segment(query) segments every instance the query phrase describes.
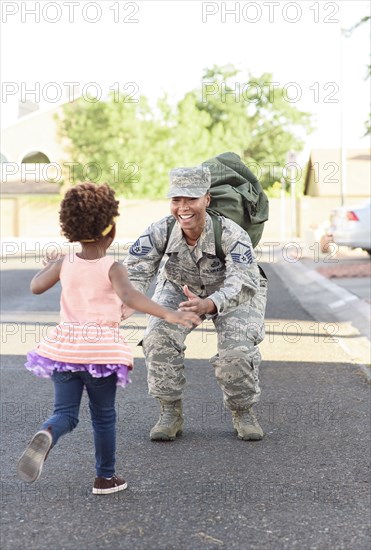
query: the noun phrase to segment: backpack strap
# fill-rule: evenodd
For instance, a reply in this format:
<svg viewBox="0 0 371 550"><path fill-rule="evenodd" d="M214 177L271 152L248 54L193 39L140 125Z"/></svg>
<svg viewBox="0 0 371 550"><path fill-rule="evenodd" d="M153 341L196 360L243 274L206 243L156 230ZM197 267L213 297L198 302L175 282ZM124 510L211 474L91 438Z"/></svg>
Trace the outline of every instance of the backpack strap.
<svg viewBox="0 0 371 550"><path fill-rule="evenodd" d="M176 219L172 216L170 220L167 225L167 234L166 239L165 246L164 250L166 250L167 245L170 238L170 236L176 222Z"/></svg>
<svg viewBox="0 0 371 550"><path fill-rule="evenodd" d="M211 217L213 225L214 230L215 242L216 255L224 264L225 260L225 254L222 248L221 239L222 241L222 226L221 221L219 217L209 213Z"/></svg>
<svg viewBox="0 0 371 550"><path fill-rule="evenodd" d="M222 238L222 225L219 216L212 213L208 212L212 220L214 232L215 242L216 255L224 264L225 260L225 254L222 248L221 242ZM173 216L167 226L167 234L166 239L165 246L164 250L166 250L167 245L170 238L171 233L174 227L176 220Z"/></svg>

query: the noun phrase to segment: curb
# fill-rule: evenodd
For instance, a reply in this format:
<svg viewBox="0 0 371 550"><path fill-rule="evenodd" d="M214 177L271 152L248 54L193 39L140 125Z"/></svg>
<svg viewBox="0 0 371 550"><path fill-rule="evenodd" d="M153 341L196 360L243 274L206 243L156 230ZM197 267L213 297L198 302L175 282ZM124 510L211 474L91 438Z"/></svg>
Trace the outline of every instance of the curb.
<svg viewBox="0 0 371 550"><path fill-rule="evenodd" d="M349 356L352 363L361 369L367 380L371 381L370 364L371 351L370 334L370 327L371 317L369 305L352 293L336 285L317 272L298 262L290 262L279 260L270 265L286 287L295 297L306 311L312 316L315 321L345 323L349 328L347 341L339 335L338 343Z"/></svg>

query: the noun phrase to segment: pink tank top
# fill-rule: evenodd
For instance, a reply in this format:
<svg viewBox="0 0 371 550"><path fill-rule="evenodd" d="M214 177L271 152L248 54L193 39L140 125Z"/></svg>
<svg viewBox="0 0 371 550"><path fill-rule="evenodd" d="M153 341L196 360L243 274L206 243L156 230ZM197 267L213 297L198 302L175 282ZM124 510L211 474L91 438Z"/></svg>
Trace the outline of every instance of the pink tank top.
<svg viewBox="0 0 371 550"><path fill-rule="evenodd" d="M113 289L109 276L109 271L115 260L108 256L95 260L85 260L73 254L65 256L62 264L60 276L62 291L60 302L61 310L61 322L49 333L47 338L36 348L37 353L45 357L58 361L71 363L122 364L131 367L133 363L133 354L123 338L119 333L119 328L122 302Z"/></svg>

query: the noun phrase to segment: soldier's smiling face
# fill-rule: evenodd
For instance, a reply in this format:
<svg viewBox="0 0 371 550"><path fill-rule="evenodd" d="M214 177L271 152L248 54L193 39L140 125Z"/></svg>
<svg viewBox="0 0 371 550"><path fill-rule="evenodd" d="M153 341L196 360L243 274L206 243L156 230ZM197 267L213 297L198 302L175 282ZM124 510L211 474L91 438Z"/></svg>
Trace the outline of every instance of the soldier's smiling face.
<svg viewBox="0 0 371 550"><path fill-rule="evenodd" d="M198 198L190 197L173 197L170 202L170 206L171 214L176 218L184 232L189 231L193 233L201 233L205 224L206 210L210 203L210 195L209 193Z"/></svg>

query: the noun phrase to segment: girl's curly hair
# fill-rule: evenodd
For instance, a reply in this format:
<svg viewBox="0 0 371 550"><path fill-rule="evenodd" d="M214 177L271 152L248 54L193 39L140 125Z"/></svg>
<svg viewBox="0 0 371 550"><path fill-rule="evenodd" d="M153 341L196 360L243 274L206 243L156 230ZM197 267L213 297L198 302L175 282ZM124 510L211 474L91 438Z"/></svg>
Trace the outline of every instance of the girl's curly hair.
<svg viewBox="0 0 371 550"><path fill-rule="evenodd" d="M114 197L115 191L105 183L101 185L97 185L89 182L86 182L69 189L61 203L59 214L60 225L63 233L67 239L71 242L87 240L99 240L102 236L102 232L112 223L114 218L119 215L118 208L119 202Z"/></svg>

